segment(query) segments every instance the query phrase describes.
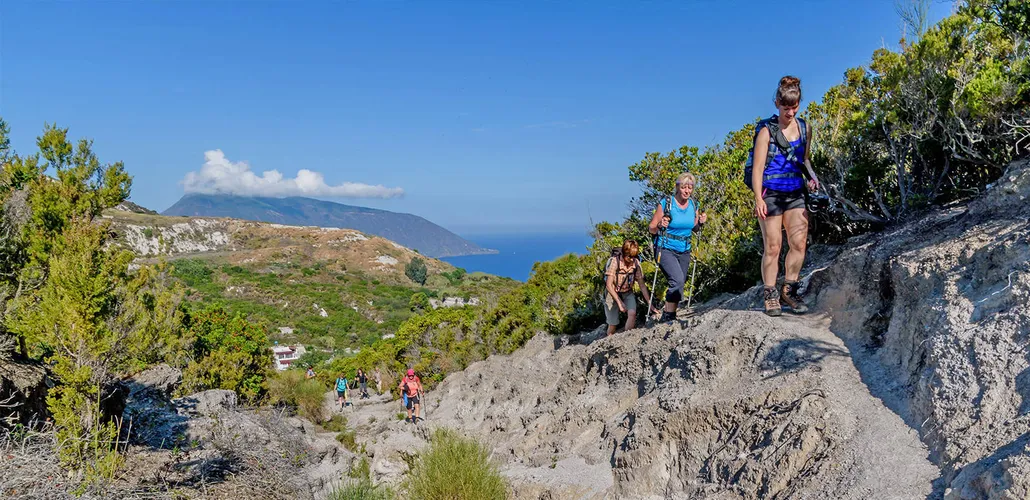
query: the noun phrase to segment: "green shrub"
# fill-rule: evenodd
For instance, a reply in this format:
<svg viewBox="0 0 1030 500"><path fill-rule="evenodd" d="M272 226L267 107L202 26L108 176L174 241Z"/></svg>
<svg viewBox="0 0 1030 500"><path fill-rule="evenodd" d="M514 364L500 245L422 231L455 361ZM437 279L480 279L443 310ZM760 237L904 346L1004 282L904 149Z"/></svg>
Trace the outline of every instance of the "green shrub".
<svg viewBox="0 0 1030 500"><path fill-rule="evenodd" d="M420 311L429 309L430 305L428 296L422 292L417 292L412 295L409 304L409 309L412 311Z"/></svg>
<svg viewBox="0 0 1030 500"><path fill-rule="evenodd" d="M213 272L207 265L205 261L197 259L182 259L174 262L172 266L173 269L172 274L176 277L182 279L188 286L195 287L201 284L210 283Z"/></svg>
<svg viewBox="0 0 1030 500"><path fill-rule="evenodd" d="M354 430L345 429L337 434L336 439L339 442L348 450L354 452L358 451L358 446L356 442L356 438Z"/></svg>
<svg viewBox="0 0 1030 500"><path fill-rule="evenodd" d="M184 320L187 336L194 339L192 360L183 371L183 381L179 390L183 395L209 389L222 389L233 390L245 399L252 400L263 394L272 363L272 357L266 332L262 327L247 321L240 313L230 316L223 308L216 307L189 314Z"/></svg>
<svg viewBox="0 0 1030 500"><path fill-rule="evenodd" d="M326 430L332 432L340 432L346 430L348 422L347 417L342 415L333 415L332 418L322 423L322 427Z"/></svg>
<svg viewBox="0 0 1030 500"><path fill-rule="evenodd" d="M409 474L403 484L405 497L416 500L461 499L504 499L507 495L507 485L497 466L490 462L488 449L473 439L465 438L452 431L441 429L433 433L429 446L418 455Z"/></svg>
<svg viewBox="0 0 1030 500"><path fill-rule="evenodd" d="M305 379L302 370L288 370L277 373L268 380L268 399L271 404L282 404L295 409L297 414L315 423L320 423L327 420L324 404L326 389L324 385L316 379ZM345 418L342 425L346 425Z"/></svg>
<svg viewBox="0 0 1030 500"><path fill-rule="evenodd" d="M441 273L448 281L451 286L456 286L460 285L467 272L464 268L459 267L449 272L445 272Z"/></svg>
<svg viewBox="0 0 1030 500"><path fill-rule="evenodd" d="M352 478L365 479L369 478L371 473L370 465L366 457L362 456L359 462L355 466L353 463L347 475Z"/></svg>
<svg viewBox="0 0 1030 500"><path fill-rule="evenodd" d="M405 275L412 281L421 285L425 285L428 274L428 270L424 261L424 260L418 257L414 257L405 267Z"/></svg>
<svg viewBox="0 0 1030 500"><path fill-rule="evenodd" d="M328 496L328 500L392 500L397 497L390 488L384 485L374 485L369 477L366 476L339 488L334 489Z"/></svg>

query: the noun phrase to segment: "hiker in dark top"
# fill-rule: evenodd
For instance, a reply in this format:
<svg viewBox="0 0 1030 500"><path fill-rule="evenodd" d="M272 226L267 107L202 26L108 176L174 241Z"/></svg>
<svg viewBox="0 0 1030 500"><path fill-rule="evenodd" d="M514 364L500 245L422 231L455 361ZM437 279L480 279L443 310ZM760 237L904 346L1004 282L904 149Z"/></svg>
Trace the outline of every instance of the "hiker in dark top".
<svg viewBox="0 0 1030 500"><path fill-rule="evenodd" d="M805 201L805 190L814 191L818 189L819 183L811 166L810 155L814 132L797 114L801 98L800 80L792 75L780 79L774 102L780 114L758 123L753 150L753 167L750 185L755 195L755 211L760 223L764 245L762 264L763 298L765 312L773 317L781 315L781 301L799 315L809 310L800 296L798 278L804 262L809 225ZM784 227L786 231L789 249L784 262L785 283L777 290L776 286Z"/></svg>
<svg viewBox="0 0 1030 500"><path fill-rule="evenodd" d="M360 385L361 391L360 397L363 399L367 399L369 396L367 391L367 387L368 377L362 369L357 369L357 380Z"/></svg>
<svg viewBox="0 0 1030 500"><path fill-rule="evenodd" d="M636 241L626 239L617 255L611 257L605 267L605 290L603 295L607 327L607 336L613 335L616 331L619 321L619 313L624 311L627 315L625 330L635 329L636 313L636 296L633 291L633 283L637 283L647 304L651 309L651 296L643 278L643 273L638 259L639 247Z"/></svg>
<svg viewBox="0 0 1030 500"><path fill-rule="evenodd" d="M707 221L707 213L699 211L696 202L692 197L696 180L692 173L682 173L677 177L673 195L662 200L656 208L649 226L650 233L656 236L656 247L659 254L659 266L667 280L666 302L659 322L667 322L676 319L676 311L679 303L683 298L689 265L692 257L691 237L694 231L699 230L701 225Z"/></svg>

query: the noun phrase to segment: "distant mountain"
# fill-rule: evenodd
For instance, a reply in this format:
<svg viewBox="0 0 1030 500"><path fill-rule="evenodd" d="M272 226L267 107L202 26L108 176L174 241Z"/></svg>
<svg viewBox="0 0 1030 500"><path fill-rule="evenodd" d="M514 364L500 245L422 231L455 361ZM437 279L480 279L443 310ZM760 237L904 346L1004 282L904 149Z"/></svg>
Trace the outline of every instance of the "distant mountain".
<svg viewBox="0 0 1030 500"><path fill-rule="evenodd" d="M188 194L162 213L167 216L223 217L291 225L348 228L383 237L434 258L465 255L496 253L496 250L485 249L419 216L300 197L279 198L249 197L226 195Z"/></svg>

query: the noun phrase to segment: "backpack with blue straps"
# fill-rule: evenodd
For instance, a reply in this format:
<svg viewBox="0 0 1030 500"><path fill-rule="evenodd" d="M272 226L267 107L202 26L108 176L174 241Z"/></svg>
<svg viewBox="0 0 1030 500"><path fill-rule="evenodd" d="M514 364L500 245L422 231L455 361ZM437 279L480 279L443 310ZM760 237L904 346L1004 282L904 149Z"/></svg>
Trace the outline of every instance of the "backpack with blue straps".
<svg viewBox="0 0 1030 500"><path fill-rule="evenodd" d="M795 148L785 136L780 128L777 114L760 121L756 124L751 146L744 167L742 179L745 185L750 189L752 188L752 180L755 142L759 133L763 127L769 130L770 138L765 167L767 168L776 155L782 152L788 162L792 162L803 165L804 161L797 158ZM795 117L799 126L801 145L807 146L808 135L806 122L799 117ZM764 180L776 178L797 177L798 174L789 173L785 174L763 175ZM800 176L807 179L808 175L805 168L800 168Z"/></svg>

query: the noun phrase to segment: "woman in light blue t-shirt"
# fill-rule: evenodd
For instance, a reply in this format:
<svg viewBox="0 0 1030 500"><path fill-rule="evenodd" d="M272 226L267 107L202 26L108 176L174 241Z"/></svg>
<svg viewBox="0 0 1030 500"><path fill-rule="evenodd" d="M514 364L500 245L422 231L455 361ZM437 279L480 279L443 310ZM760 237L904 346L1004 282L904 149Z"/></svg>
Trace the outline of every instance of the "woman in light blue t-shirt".
<svg viewBox="0 0 1030 500"><path fill-rule="evenodd" d="M666 305L658 322L667 322L675 319L677 306L683 298L683 291L691 257L691 237L694 229L707 221L707 214L698 211L696 202L692 198L696 178L690 173L682 173L677 178L673 196L671 200L671 207L665 206L670 203L670 198L664 199L656 209L649 227L650 234L657 235L663 228L666 232L656 240L660 257L659 265L669 284L666 294Z"/></svg>

